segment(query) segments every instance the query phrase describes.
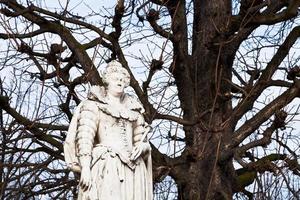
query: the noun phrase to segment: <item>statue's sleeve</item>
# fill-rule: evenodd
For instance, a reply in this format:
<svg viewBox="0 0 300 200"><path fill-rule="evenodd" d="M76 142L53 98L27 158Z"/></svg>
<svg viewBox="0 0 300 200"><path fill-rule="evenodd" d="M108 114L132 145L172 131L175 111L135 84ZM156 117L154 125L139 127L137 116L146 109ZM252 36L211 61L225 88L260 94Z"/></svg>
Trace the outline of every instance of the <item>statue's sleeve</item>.
<svg viewBox="0 0 300 200"><path fill-rule="evenodd" d="M85 156L91 156L93 146L95 141L95 137L97 130L99 118L98 115L98 108L95 102L87 100L82 106L80 110L80 114L79 114L77 130L76 139L76 143L77 155L78 157Z"/></svg>
<svg viewBox="0 0 300 200"><path fill-rule="evenodd" d="M134 126L133 137L133 145L135 146L138 144L143 144L144 152L147 152L152 149L151 148L150 144L147 138L147 136L150 130L150 126L146 123L142 114L140 113L136 121Z"/></svg>

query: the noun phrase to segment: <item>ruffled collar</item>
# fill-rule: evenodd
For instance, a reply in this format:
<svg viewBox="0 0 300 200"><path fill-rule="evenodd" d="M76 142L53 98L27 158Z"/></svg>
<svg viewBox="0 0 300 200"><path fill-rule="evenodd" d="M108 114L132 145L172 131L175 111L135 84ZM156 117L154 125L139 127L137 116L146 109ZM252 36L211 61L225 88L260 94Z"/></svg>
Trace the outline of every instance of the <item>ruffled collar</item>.
<svg viewBox="0 0 300 200"><path fill-rule="evenodd" d="M121 98L121 105L123 106L117 107L110 103L107 93L105 88L101 86L92 86L88 94L88 99L91 100L98 102L97 104L100 110L109 115L110 115L115 118L119 118L131 121L133 121L137 120L139 114L145 113L142 105L138 100L137 98L133 96L126 93L123 94Z"/></svg>

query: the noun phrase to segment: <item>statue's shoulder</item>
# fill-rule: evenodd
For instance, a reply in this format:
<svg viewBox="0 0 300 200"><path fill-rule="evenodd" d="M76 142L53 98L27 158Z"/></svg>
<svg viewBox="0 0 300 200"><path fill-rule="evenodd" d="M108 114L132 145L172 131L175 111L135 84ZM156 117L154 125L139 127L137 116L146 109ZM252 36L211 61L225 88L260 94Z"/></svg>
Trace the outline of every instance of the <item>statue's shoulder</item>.
<svg viewBox="0 0 300 200"><path fill-rule="evenodd" d="M138 112L142 114L145 112L144 108L142 104L136 96L129 94L125 93L127 94L124 94L124 101L127 106L130 110Z"/></svg>
<svg viewBox="0 0 300 200"><path fill-rule="evenodd" d="M104 87L102 86L91 86L91 87L88 93L87 98L88 101L93 101L94 103L96 102L104 104L107 104L106 91Z"/></svg>
<svg viewBox="0 0 300 200"><path fill-rule="evenodd" d="M98 102L94 101L95 100L86 99L82 101L80 107L81 111L82 109L91 111L96 112L98 108Z"/></svg>

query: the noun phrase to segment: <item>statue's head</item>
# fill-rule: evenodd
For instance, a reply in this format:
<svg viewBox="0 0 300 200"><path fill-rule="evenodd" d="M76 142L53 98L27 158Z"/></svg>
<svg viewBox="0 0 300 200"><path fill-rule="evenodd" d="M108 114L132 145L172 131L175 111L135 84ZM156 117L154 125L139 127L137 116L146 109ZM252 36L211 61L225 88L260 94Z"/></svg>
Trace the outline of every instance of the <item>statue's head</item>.
<svg viewBox="0 0 300 200"><path fill-rule="evenodd" d="M117 88L120 86L122 90L130 84L130 76L127 70L124 68L122 66L118 61L114 60L109 63L103 72L102 77L105 84L107 85L108 89L109 89L111 85L112 87Z"/></svg>
<svg viewBox="0 0 300 200"><path fill-rule="evenodd" d="M115 76L115 74L119 74L123 76L124 78L125 83L126 87L129 86L130 80L130 76L128 72L125 68L122 67L121 63L115 60L114 60L107 64L107 65L104 71L103 72L102 76L104 83L108 85L111 78L112 80Z"/></svg>

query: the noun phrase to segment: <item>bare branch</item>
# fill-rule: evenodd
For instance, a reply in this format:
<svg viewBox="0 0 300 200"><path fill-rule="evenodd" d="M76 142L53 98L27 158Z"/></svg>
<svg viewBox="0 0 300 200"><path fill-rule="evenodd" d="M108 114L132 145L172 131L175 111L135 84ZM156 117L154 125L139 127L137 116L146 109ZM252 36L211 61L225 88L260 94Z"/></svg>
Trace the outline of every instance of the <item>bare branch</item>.
<svg viewBox="0 0 300 200"><path fill-rule="evenodd" d="M51 130L58 130L65 131L69 128L68 127L67 125L57 125L41 123L35 122L28 119L19 114L16 110L10 107L8 97L4 96L0 96L0 107L8 113L13 117L19 122L29 129L34 128L39 128Z"/></svg>
<svg viewBox="0 0 300 200"><path fill-rule="evenodd" d="M0 34L0 38L4 39L17 38L23 39L26 38L30 38L41 34L46 32L48 30L44 29L37 29L39 30L35 30L35 31L24 34L6 34L2 33Z"/></svg>
<svg viewBox="0 0 300 200"><path fill-rule="evenodd" d="M284 21L289 20L297 16L298 12L298 9L300 5L300 2L297 0L291 0L293 1L289 1L288 6L286 9L278 13L258 14L251 20L251 23L258 24L263 25L261 24L267 25L271 25L280 22Z"/></svg>
<svg viewBox="0 0 300 200"><path fill-rule="evenodd" d="M118 2L115 8L115 14L113 18L112 25L115 29L115 32L111 33L112 36L116 39L118 39L120 36L122 32L121 20L122 20L124 14L125 8L124 4L124 0L118 0Z"/></svg>
<svg viewBox="0 0 300 200"><path fill-rule="evenodd" d="M253 117L245 122L240 128L236 130L232 138L231 145L229 146L234 147L240 144L244 139L255 131L259 126L273 115L276 111L281 109L289 103L296 97L300 97L300 83L298 80L293 86L293 87L289 89L282 94L270 103L267 105L261 110Z"/></svg>
<svg viewBox="0 0 300 200"><path fill-rule="evenodd" d="M15 11L16 15L21 15L30 21L37 24L38 25L43 29L47 30L50 32L58 34L67 44L77 57L78 60L85 71L88 77L89 77L88 80L90 80L91 84L96 84L103 85L103 83L101 77L100 77L98 72L89 56L83 47L74 37L67 28L57 22L51 21L49 21L35 13L31 11L30 10L29 8L25 8L25 7L19 4L14 0L10 0L12 1L2 1L0 2L4 4L10 8Z"/></svg>
<svg viewBox="0 0 300 200"><path fill-rule="evenodd" d="M251 109L253 104L258 97L267 86L272 77L272 76L284 58L285 58L289 51L300 35L300 26L294 28L285 40L283 44L281 45L276 53L268 64L266 68L262 71L262 74L248 94L236 107L233 112L233 114L231 119L235 124L238 120L238 119Z"/></svg>
<svg viewBox="0 0 300 200"><path fill-rule="evenodd" d="M156 21L158 20L159 16L159 12L154 10L155 9L151 9L147 15L147 19L150 24L155 32L162 36L162 37L166 38L171 41L175 42L174 40L174 38L173 34L169 31L168 33L167 31L162 28L164 27L159 26Z"/></svg>

